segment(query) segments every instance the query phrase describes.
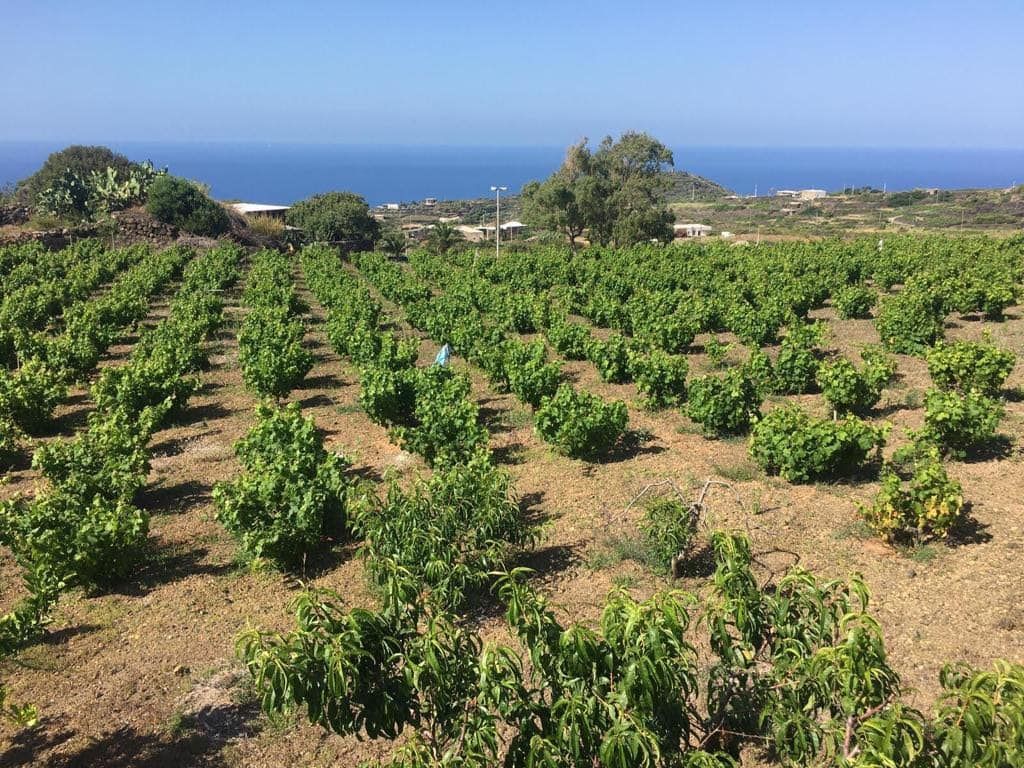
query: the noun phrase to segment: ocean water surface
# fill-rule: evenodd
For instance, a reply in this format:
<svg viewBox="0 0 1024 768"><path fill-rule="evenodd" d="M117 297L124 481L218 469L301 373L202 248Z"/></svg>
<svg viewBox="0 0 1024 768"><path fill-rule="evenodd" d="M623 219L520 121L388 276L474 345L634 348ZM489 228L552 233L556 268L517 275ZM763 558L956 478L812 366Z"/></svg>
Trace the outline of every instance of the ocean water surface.
<svg viewBox="0 0 1024 768"><path fill-rule="evenodd" d="M254 202L288 204L318 192L341 189L358 192L372 204L420 200L428 196L443 199L477 198L491 196L490 185L506 186L515 193L528 181L545 177L558 167L565 150L561 147L367 146L300 144L109 142L109 146L135 160L150 160L175 174L206 182L217 199L236 199ZM850 186L872 186L885 189L1005 187L1024 182L1024 149L971 149L674 147L676 167L705 176L742 195L769 194L777 189L823 188L832 192ZM0 142L0 186L12 183L32 173L60 143Z"/></svg>

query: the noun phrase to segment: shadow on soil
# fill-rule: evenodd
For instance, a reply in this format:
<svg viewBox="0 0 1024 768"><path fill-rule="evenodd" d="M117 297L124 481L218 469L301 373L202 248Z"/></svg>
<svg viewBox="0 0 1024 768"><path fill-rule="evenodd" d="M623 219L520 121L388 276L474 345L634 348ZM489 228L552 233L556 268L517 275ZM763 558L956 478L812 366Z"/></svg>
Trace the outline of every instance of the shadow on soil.
<svg viewBox="0 0 1024 768"><path fill-rule="evenodd" d="M180 455L186 452L189 446L198 443L204 438L209 436L215 434L214 430L206 430L201 432L164 440L153 445L150 450L151 456L155 458L165 458Z"/></svg>
<svg viewBox="0 0 1024 768"><path fill-rule="evenodd" d="M575 547L563 545L556 545L519 553L508 564L508 570L515 568L527 568L531 570L529 581L533 583L550 579L576 563L581 562ZM494 619L501 619L505 616L506 606L498 597L492 581L490 586L468 593L464 605L459 608L458 613L464 616L470 621L477 624Z"/></svg>
<svg viewBox="0 0 1024 768"><path fill-rule="evenodd" d="M996 461L1009 458L1013 452L1013 444L1011 438L1004 434L999 434L990 440L968 452L963 459L966 463L983 463L989 461Z"/></svg>
<svg viewBox="0 0 1024 768"><path fill-rule="evenodd" d="M212 485L194 480L185 480L177 483L166 485L160 485L154 488L147 488L140 492L137 498L139 506L154 513L164 513L181 512L193 505L209 501L211 497Z"/></svg>
<svg viewBox="0 0 1024 768"><path fill-rule="evenodd" d="M339 388L345 386L345 382L335 374L328 373L304 379L299 389L302 391L308 390L331 389Z"/></svg>
<svg viewBox="0 0 1024 768"><path fill-rule="evenodd" d="M495 448L491 451L494 460L497 464L513 466L521 464L525 462L525 446L521 443L511 443Z"/></svg>
<svg viewBox="0 0 1024 768"><path fill-rule="evenodd" d="M196 575L221 576L231 572L236 567L231 563L216 563L204 562L209 550L205 548L183 550L180 545L179 546L153 547L147 554L139 571L132 580L115 590L121 594L136 596L144 595L158 587Z"/></svg>
<svg viewBox="0 0 1024 768"><path fill-rule="evenodd" d="M989 526L981 523L972 516L970 503L966 503L963 521L951 531L945 542L947 547L954 548L986 543L992 540L992 535L986 531Z"/></svg>
<svg viewBox="0 0 1024 768"><path fill-rule="evenodd" d="M595 463L608 464L623 462L644 455L654 455L662 453L668 449L662 445L654 442L654 436L646 430L627 430L613 448L603 456L597 459Z"/></svg>
<svg viewBox="0 0 1024 768"><path fill-rule="evenodd" d="M303 398L298 401L302 408L327 407L331 407L335 405L334 400L328 395L322 393Z"/></svg>
<svg viewBox="0 0 1024 768"><path fill-rule="evenodd" d="M181 732L173 734L144 733L130 726L124 726L92 740L86 745L76 750L56 755L47 753L75 736L74 732L51 719L45 719L36 727L22 730L12 739L11 746L0 754L0 764L7 766L47 765L53 768L76 768L80 766L95 768L177 768L184 766L217 767L227 765L220 753L225 742L252 733L255 729L252 722L256 714L255 706L231 704L213 707L208 711L202 711L182 723Z"/></svg>
<svg viewBox="0 0 1024 768"><path fill-rule="evenodd" d="M188 407L175 421L175 425L180 426L187 426L191 424L220 419L233 415L238 409L229 409L224 407L223 404L212 402L207 404L192 406Z"/></svg>

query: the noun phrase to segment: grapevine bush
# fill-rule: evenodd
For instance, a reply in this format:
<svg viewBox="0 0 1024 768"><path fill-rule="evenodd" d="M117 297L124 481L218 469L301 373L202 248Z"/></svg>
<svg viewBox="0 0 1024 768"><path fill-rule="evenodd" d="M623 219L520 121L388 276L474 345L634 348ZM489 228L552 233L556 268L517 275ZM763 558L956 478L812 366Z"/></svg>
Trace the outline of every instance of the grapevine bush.
<svg viewBox="0 0 1024 768"><path fill-rule="evenodd" d="M625 404L620 401L606 403L598 396L588 392L579 392L567 384L561 384L554 396L543 399L535 417L536 429L543 439L563 454L574 457L596 456L607 451L614 445L625 430L628 416Z"/></svg>
<svg viewBox="0 0 1024 768"><path fill-rule="evenodd" d="M547 338L558 353L568 360L582 360L587 359L587 352L592 342L589 330L582 325L564 320L553 323L547 333Z"/></svg>
<svg viewBox="0 0 1024 768"><path fill-rule="evenodd" d="M923 451L914 463L909 477L905 481L893 464L883 466L881 487L871 506L861 506L860 511L868 525L878 534L889 541L906 541L919 544L930 538L945 538L966 516L962 489L959 483L949 478L936 449L932 448Z"/></svg>
<svg viewBox="0 0 1024 768"><path fill-rule="evenodd" d="M821 363L817 373L817 382L827 402L838 413L850 413L863 414L868 412L879 402L882 392L895 373L895 363L884 355L864 351L865 366L859 370L849 358L841 357Z"/></svg>
<svg viewBox="0 0 1024 768"><path fill-rule="evenodd" d="M733 368L720 377L709 375L697 378L690 383L686 413L694 421L701 425L707 434L724 435L741 433L747 430L763 399L758 387L743 368Z"/></svg>
<svg viewBox="0 0 1024 768"><path fill-rule="evenodd" d="M686 400L686 381L689 367L685 356L669 354L658 349L652 349L646 352L630 352L630 373L636 384L646 406L655 409L681 405Z"/></svg>
<svg viewBox="0 0 1024 768"><path fill-rule="evenodd" d="M322 545L326 535L344 536L346 529L346 499L349 485L344 475L348 463L341 455L327 452L311 418L303 416L297 403L280 408L261 403L256 410L257 424L236 444L235 451L245 471L231 482L219 483L213 493L218 519L238 540L243 553L247 558L264 559L284 568L295 567Z"/></svg>
<svg viewBox="0 0 1024 768"><path fill-rule="evenodd" d="M815 324L799 324L790 326L780 345L780 350L774 365L773 379L776 392L782 394L800 394L812 391L816 383L816 377L820 363L820 353L816 346L821 340L825 327L815 322Z"/></svg>
<svg viewBox="0 0 1024 768"><path fill-rule="evenodd" d="M467 376L453 372L450 368L434 366L416 371L414 403L411 426L398 426L393 432L402 446L421 455L431 466L446 467L467 462L479 453L487 451L488 433L480 423L478 407L469 397L470 382Z"/></svg>
<svg viewBox="0 0 1024 768"><path fill-rule="evenodd" d="M300 320L290 318L284 311L274 308L252 310L245 318L238 338L240 363L245 385L258 395L280 398L285 396L303 380L313 365L312 355L302 346L304 327Z"/></svg>
<svg viewBox="0 0 1024 768"><path fill-rule="evenodd" d="M612 333L606 341L595 340L591 342L588 352L588 357L594 364L602 380L611 383L622 383L630 381L630 348L626 338L620 334Z"/></svg>
<svg viewBox="0 0 1024 768"><path fill-rule="evenodd" d="M838 317L842 319L848 319L867 318L877 303L877 293L865 285L852 285L839 289L834 298L834 304Z"/></svg>
<svg viewBox="0 0 1024 768"><path fill-rule="evenodd" d="M853 416L837 421L814 419L797 405L775 408L762 418L753 428L750 441L750 454L761 468L771 474L777 474L791 482L807 482L820 478L848 477L859 471L872 451L879 453L884 444L885 432Z"/></svg>
<svg viewBox="0 0 1024 768"><path fill-rule="evenodd" d="M891 352L910 354L922 354L926 349L944 336L944 325L945 311L942 298L923 288L907 286L904 291L884 300L875 321L875 325L884 346Z"/></svg>
<svg viewBox="0 0 1024 768"><path fill-rule="evenodd" d="M974 390L989 396L996 396L1016 364L1016 356L1012 351L999 348L989 342L975 342L959 341L948 344L940 341L926 353L928 371L935 385L940 389L964 392Z"/></svg>
<svg viewBox="0 0 1024 768"><path fill-rule="evenodd" d="M935 443L944 451L958 457L962 457L992 441L995 436L1004 409L1000 402L975 390L964 393L931 389L925 393L925 422L922 437Z"/></svg>

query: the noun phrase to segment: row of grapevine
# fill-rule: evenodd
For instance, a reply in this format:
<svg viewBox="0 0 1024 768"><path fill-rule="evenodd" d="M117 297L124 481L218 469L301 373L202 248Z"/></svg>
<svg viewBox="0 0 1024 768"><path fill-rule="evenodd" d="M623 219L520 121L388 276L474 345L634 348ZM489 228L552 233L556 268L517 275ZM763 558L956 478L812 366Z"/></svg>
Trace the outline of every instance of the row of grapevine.
<svg viewBox="0 0 1024 768"><path fill-rule="evenodd" d="M1014 366L1014 355L986 344L939 344L946 315L953 311L1001 320L1005 307L1015 299L1021 276L1019 242L981 239L955 242L899 238L883 251L869 250L866 243L787 244L757 251L758 265L738 251L725 260L721 248L591 250L569 256L537 249L500 261L475 254L442 258L418 252L409 257L415 274L445 288L433 302L445 305L452 316L476 315L510 333L542 332L555 350L569 359L591 359L603 380L617 383L634 380L648 405L683 404L685 414L713 436L752 432L749 452L764 470L796 482L860 475L878 465L889 426L876 427L864 421L897 371L895 361L878 348L865 347L861 367L843 356L827 357L822 349L824 324L806 322L806 313L831 298L841 317L867 317L878 295L863 282L870 278L885 290L904 282L903 291L885 299L877 323L884 344L894 351L926 354L937 388L925 394L925 430L910 435L913 445L882 466L883 487L873 505L861 510L871 526L890 541L917 541L946 535L962 520L966 508L959 485L950 479L935 454L960 456L991 443L1002 411L997 392ZM698 332L731 330L753 346L746 362L721 375L709 374L687 381L686 358L669 353L688 350ZM834 421L816 419L794 405L760 415L765 396L820 392L835 414ZM596 341L586 327L570 320L570 313L580 313L599 325L617 328L606 341ZM712 336L703 347L710 361L719 368L727 350ZM780 321L754 333L757 313L766 308ZM777 341L783 323L785 330L773 359L758 344ZM736 286L757 312L740 306ZM927 322L910 304L928 306ZM918 331L930 323L934 331L913 335ZM774 282L767 282L767 270L775 270Z"/></svg>
<svg viewBox="0 0 1024 768"><path fill-rule="evenodd" d="M68 385L83 378L95 367L104 351L113 343L125 328L141 320L147 311L149 298L176 276L190 255L185 249L173 248L151 255L144 249L136 249L130 259L135 265L121 274L103 295L79 301L66 308L61 318L61 329L53 335L41 332L17 334L18 366L13 370L0 370L0 465L10 462L19 450L23 435L39 435L51 426L53 409L65 398ZM126 260L122 254L115 262L121 264Z"/></svg>
<svg viewBox="0 0 1024 768"><path fill-rule="evenodd" d="M147 444L154 431L194 392L198 384L195 374L206 360L202 346L222 321L222 300L218 292L237 278L238 248L224 245L193 259L184 271L183 280L166 319L144 331L126 364L105 369L91 389L96 405L83 432L70 439L59 439L39 446L32 462L47 484L33 499L18 497L0 504L0 543L9 548L22 569L27 598L0 619L0 649L8 653L38 637L60 592L79 587L89 591L101 591L129 574L144 551L149 522L148 513L134 505L133 498L144 483L149 469Z"/></svg>
<svg viewBox="0 0 1024 768"><path fill-rule="evenodd" d="M296 294L291 275L291 264L287 257L277 251L263 250L251 255L251 265L244 292L243 301L248 311L243 321L239 336L239 359L246 387L261 397L283 398L302 381L313 365L312 355L303 347L305 327L299 314L302 305Z"/></svg>
<svg viewBox="0 0 1024 768"><path fill-rule="evenodd" d="M375 253L354 256L358 268L384 296L402 306L410 323L439 342L450 343L458 353L483 370L495 388L515 394L520 401L534 409L538 435L562 453L577 457L592 457L606 453L621 437L627 425L627 409L623 402L606 402L591 393L578 391L564 380L559 364L548 361L547 351L542 343L526 343L512 338L500 327L490 322L470 304L448 295L435 297L426 283Z"/></svg>
<svg viewBox="0 0 1024 768"><path fill-rule="evenodd" d="M443 468L468 463L478 454L488 454L488 433L479 422L478 408L470 397L470 382L467 376L446 366L417 367L418 343L412 339L399 339L391 331L381 331L382 310L358 277L346 271L337 252L327 248L311 247L303 250L302 261L308 284L320 303L328 310L326 330L329 341L339 354L352 360L360 369L360 403L373 421L390 429L393 439L404 448L420 455L433 467Z"/></svg>
<svg viewBox="0 0 1024 768"><path fill-rule="evenodd" d="M0 357L8 368L16 364L19 342L26 336L41 330L71 303L82 300L124 268L136 262L145 252L145 248L108 249L96 240L84 240L59 251L49 251L37 244L0 248L0 260L10 256L18 260L16 266L0 280Z"/></svg>

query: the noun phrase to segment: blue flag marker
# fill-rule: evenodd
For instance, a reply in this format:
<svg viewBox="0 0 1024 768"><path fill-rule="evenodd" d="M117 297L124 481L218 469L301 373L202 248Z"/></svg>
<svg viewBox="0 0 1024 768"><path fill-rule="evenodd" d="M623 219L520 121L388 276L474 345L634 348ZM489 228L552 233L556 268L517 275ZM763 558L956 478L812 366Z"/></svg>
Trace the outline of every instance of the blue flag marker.
<svg viewBox="0 0 1024 768"><path fill-rule="evenodd" d="M440 366L447 366L451 355L451 349L449 344L445 343L436 355L434 364Z"/></svg>

